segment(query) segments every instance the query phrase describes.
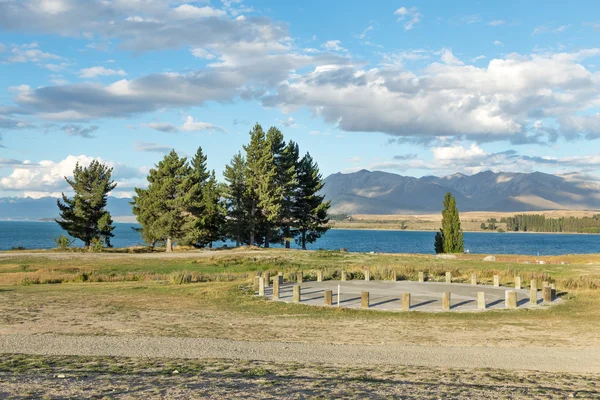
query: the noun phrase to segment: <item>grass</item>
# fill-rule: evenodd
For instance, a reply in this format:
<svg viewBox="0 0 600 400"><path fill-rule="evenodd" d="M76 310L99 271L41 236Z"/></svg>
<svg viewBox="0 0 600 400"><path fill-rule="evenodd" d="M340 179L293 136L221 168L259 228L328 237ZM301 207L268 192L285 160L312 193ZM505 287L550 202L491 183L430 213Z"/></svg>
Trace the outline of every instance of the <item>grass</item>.
<svg viewBox="0 0 600 400"><path fill-rule="evenodd" d="M369 340L415 343L444 343L448 341L519 345L543 342L550 346L575 345L592 345L600 342L600 337L594 333L600 331L600 259L597 255L544 258L546 264L535 264L537 257L499 256L497 263L483 262L482 256L465 255L456 260L439 259L423 255L375 255L326 251L306 252L275 250L196 252L183 255L65 254L0 257L0 333L125 334L209 337L250 340L355 342ZM555 281L568 301L546 310L493 311L484 313L385 313L360 310L315 307L268 301L253 297L252 278L262 271L283 271L286 279L293 280L298 269L304 271L306 277L315 279L317 269L323 270L325 279L336 278L343 269L359 280L366 266L374 279L389 279L393 271L401 279L416 279L418 271L427 271L430 280L443 280L447 271L451 271L455 280L469 282L471 273L476 271L481 281L491 284L494 274L501 274L503 284L510 284L518 273L526 286L532 278Z"/></svg>

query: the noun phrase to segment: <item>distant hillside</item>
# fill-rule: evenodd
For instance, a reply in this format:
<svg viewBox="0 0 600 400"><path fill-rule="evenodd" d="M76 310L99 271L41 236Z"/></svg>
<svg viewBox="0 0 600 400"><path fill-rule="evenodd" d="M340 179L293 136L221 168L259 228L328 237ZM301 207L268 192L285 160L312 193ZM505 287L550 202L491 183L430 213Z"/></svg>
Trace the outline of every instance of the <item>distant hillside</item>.
<svg viewBox="0 0 600 400"><path fill-rule="evenodd" d="M391 214L441 211L443 195L449 191L456 197L458 206L461 211L505 211L510 212L569 209L590 210L600 209L600 183L573 174L558 176L538 172L530 173L496 173L488 171L469 176L461 174L456 174L444 177L429 176L420 178L409 177L385 172L363 170L353 173L345 174L339 173L331 175L326 178L323 192L328 200L332 201L331 213L360 214Z"/></svg>
<svg viewBox="0 0 600 400"><path fill-rule="evenodd" d="M57 199L50 197L38 198L40 199L6 197L8 198L0 198L0 220L32 220L53 219L58 217ZM132 217L131 205L129 203L132 199L109 197L107 207L113 218L118 217Z"/></svg>

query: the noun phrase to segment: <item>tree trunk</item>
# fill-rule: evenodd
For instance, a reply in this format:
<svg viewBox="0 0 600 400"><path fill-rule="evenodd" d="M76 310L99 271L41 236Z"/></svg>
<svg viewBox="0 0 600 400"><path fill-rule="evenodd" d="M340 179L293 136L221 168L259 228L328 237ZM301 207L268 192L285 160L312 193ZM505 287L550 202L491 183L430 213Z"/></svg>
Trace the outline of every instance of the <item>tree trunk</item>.
<svg viewBox="0 0 600 400"><path fill-rule="evenodd" d="M214 243L210 242L209 247L209 249L212 249L213 248L213 244Z"/></svg>
<svg viewBox="0 0 600 400"><path fill-rule="evenodd" d="M254 245L255 234L254 229L255 231L255 219L256 207L253 199L252 204L250 221L251 219L250 230L250 238L249 245L252 246Z"/></svg>
<svg viewBox="0 0 600 400"><path fill-rule="evenodd" d="M290 240L291 239L287 238L285 240L285 247L286 249L290 249Z"/></svg>
<svg viewBox="0 0 600 400"><path fill-rule="evenodd" d="M168 252L172 252L173 250L172 238L170 237L168 237L166 243L166 251Z"/></svg>
<svg viewBox="0 0 600 400"><path fill-rule="evenodd" d="M302 250L306 250L306 230L303 230L302 233L302 239L301 237L302 245Z"/></svg>
<svg viewBox="0 0 600 400"><path fill-rule="evenodd" d="M265 235L265 239L264 248L269 248L270 238L270 224L267 220L267 226Z"/></svg>

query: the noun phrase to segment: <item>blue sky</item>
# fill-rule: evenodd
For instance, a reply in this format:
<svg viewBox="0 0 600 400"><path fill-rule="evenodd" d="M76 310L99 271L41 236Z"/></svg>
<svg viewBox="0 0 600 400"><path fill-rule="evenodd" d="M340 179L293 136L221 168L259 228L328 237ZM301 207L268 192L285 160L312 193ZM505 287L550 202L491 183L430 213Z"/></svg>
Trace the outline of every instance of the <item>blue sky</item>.
<svg viewBox="0 0 600 400"><path fill-rule="evenodd" d="M576 172L587 178L599 177L600 99L600 6L594 1L505 1L501 2L381 1L263 1L105 0L0 0L0 196L55 196L66 189L63 180L77 161L87 163L96 157L113 166L119 186L114 195L129 196L135 186L144 185L146 173L170 148L189 156L201 145L217 175L248 139L248 132L256 121L266 127L277 126L317 160L324 175L365 169L389 171L412 176L476 173L484 170L561 173Z"/></svg>

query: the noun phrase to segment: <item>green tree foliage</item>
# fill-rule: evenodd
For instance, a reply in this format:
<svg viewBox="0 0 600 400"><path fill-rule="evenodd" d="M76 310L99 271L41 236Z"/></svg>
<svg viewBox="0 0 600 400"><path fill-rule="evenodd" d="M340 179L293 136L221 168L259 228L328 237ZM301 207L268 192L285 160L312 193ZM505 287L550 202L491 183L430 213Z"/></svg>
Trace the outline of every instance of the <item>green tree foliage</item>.
<svg viewBox="0 0 600 400"><path fill-rule="evenodd" d="M60 211L60 219L55 221L72 237L84 241L85 247L89 249L94 239L103 241L106 246L111 247L110 239L114 236L113 232L114 228L112 219L110 214L106 209L108 193L116 187L116 183L111 178L113 169L95 160L87 167L76 164L73 179L64 178L74 191L74 198L68 198L63 192L61 200L56 201Z"/></svg>
<svg viewBox="0 0 600 400"><path fill-rule="evenodd" d="M464 252L464 246L463 233L461 227L458 210L456 206L456 200L449 192L445 195L444 202L444 207L442 213L442 227L436 236L435 242L435 246L436 253L460 253Z"/></svg>
<svg viewBox="0 0 600 400"><path fill-rule="evenodd" d="M318 166L313 160L308 152L298 163L296 168L297 174L297 186L295 198L295 225L299 235L296 241L304 251L307 243L313 243L329 229L327 225L329 221L327 214L330 205L330 201L324 202L324 196L317 194L323 187L323 181L319 171Z"/></svg>
<svg viewBox="0 0 600 400"><path fill-rule="evenodd" d="M177 153L173 150L149 172L147 179L149 184L147 189L135 188L136 195L133 200L133 212L141 226L143 239L152 242L160 240L166 242L166 251L172 251L173 242L184 238L186 233L185 228L190 216L187 210L186 197L189 181L190 168L186 158L180 158Z"/></svg>
<svg viewBox="0 0 600 400"><path fill-rule="evenodd" d="M225 239L224 229L226 209L223 203L221 194L222 190L216 179L214 171L212 171L210 176L207 181L203 186L202 195L202 205L201 203L202 212L198 218L197 230L198 228L200 233L196 245L203 247L207 245L211 248L213 242Z"/></svg>
<svg viewBox="0 0 600 400"><path fill-rule="evenodd" d="M265 150L266 145L265 134L261 126L257 123L250 132L250 143L244 147L246 154L245 174L246 182L246 191L245 196L248 201L248 211L246 214L246 219L248 224L249 240L249 245L255 245L259 228L264 219L260 207L260 193L263 191L259 188L264 179L263 175L267 169L265 155L267 152Z"/></svg>
<svg viewBox="0 0 600 400"><path fill-rule="evenodd" d="M590 217L585 217L579 218L575 217L547 218L543 215L537 214L523 214L510 217L504 219L507 225L507 230L512 231L535 232L552 232L557 233L562 232L585 233L600 233L600 213Z"/></svg>
<svg viewBox="0 0 600 400"><path fill-rule="evenodd" d="M225 201L225 207L227 211L226 230L227 237L236 242L237 247L249 236L247 218L248 206L246 175L246 163L244 157L238 152L232 159L229 165L226 165L224 172L224 178L226 183L224 187L223 194Z"/></svg>

